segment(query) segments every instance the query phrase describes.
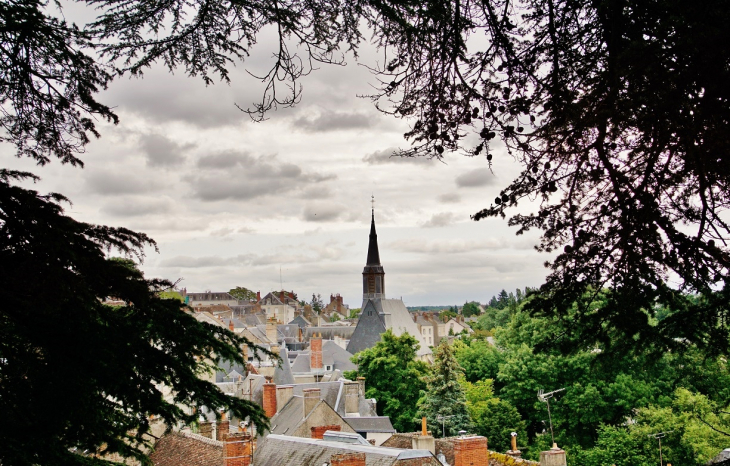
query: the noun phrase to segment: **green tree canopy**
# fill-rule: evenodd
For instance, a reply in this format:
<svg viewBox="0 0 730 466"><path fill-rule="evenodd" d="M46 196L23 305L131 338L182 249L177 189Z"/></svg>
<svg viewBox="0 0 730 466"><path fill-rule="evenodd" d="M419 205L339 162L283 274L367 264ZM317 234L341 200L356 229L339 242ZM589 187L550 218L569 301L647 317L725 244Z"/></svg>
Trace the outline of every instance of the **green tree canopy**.
<svg viewBox="0 0 730 466"><path fill-rule="evenodd" d="M465 394L460 382L463 372L456 359L452 347L444 340L436 349L434 356L434 362L431 375L427 379L427 386L418 402L418 411L414 423L425 416L429 425L436 436L453 436L458 435L459 431L464 430L468 432L472 430L472 424L467 407ZM441 429L436 429L435 426L441 426Z"/></svg>
<svg viewBox="0 0 730 466"><path fill-rule="evenodd" d="M313 292L312 299L310 304L311 306L313 311L319 314L324 307L324 304L322 298L320 294L316 294L316 296Z"/></svg>
<svg viewBox="0 0 730 466"><path fill-rule="evenodd" d="M256 301L257 293L244 287L236 286L238 287L233 288L229 290L229 294L238 300L245 301Z"/></svg>
<svg viewBox="0 0 730 466"><path fill-rule="evenodd" d="M488 438L490 449L500 452L510 450L511 432L517 432L519 441L527 442L526 425L517 409L508 402L500 399L493 394L492 379L484 379L473 383L464 381L468 410L473 423L474 433Z"/></svg>
<svg viewBox="0 0 730 466"><path fill-rule="evenodd" d="M480 314L479 303L473 302L468 302L466 303L465 303L462 309L462 315L465 317L477 316Z"/></svg>
<svg viewBox="0 0 730 466"><path fill-rule="evenodd" d="M389 416L395 429L401 432L412 432L417 425L414 421L417 409L417 404L422 390L426 388L425 376L429 374L429 367L425 362L415 359L420 346L415 337L407 333L397 337L389 330L382 334L382 339L373 347L353 355L352 361L359 366L356 374L347 374L351 378L361 376L366 378L366 396L377 399L377 411L379 415Z"/></svg>
<svg viewBox="0 0 730 466"><path fill-rule="evenodd" d="M197 421L193 408L225 409L263 428L269 423L261 408L249 401L228 396L199 376L216 368L209 361L228 360L243 364L241 346L253 344L224 328L198 322L179 300L159 298L158 293L172 286L167 281L145 279L131 260L107 259L105 254L110 248L126 255L141 257L143 246L156 246L148 236L127 230L80 223L64 215L61 205L65 198L56 194L43 195L10 184L8 180L33 178L30 174L0 170L0 281L3 291L3 304L0 308L0 411L5 421L0 426L0 463L16 465L104 463L76 455L71 449L97 454L115 453L145 461L144 447L149 446L149 416L157 416L169 425ZM110 296L125 303L121 306L107 306L102 301Z"/></svg>

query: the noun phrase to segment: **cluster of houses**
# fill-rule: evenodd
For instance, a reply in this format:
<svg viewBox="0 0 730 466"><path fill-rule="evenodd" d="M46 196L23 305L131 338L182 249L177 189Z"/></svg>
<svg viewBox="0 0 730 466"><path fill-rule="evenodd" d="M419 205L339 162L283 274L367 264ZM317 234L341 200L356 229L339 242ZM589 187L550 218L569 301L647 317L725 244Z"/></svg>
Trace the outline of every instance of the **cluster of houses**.
<svg viewBox="0 0 730 466"><path fill-rule="evenodd" d="M434 440L424 419L421 433L396 433L388 416L378 416L377 400L366 398L366 379L348 380L343 373L357 369L352 360L353 355L375 345L387 329L398 335L408 332L420 341L417 357L431 362L433 348L441 341L471 330L460 317L444 321L428 313L409 313L401 299L386 299L384 271L380 261L373 217L366 265L363 274L363 306L354 319L340 295L331 295L329 304L318 312L298 301L295 293L288 291L271 292L252 301L240 302L228 293L181 293L196 319L231 330L269 353L243 348L245 365L220 362L218 372L209 374L209 380L227 395L244 399L259 405L270 419L270 429L260 432L245 419L203 410L196 426L184 426L162 435L150 456L154 465L295 466L387 466L459 466L515 463L538 464L521 459L515 443L509 460L497 461L487 449L487 438L467 435ZM268 353L280 356L277 360L269 357Z"/></svg>

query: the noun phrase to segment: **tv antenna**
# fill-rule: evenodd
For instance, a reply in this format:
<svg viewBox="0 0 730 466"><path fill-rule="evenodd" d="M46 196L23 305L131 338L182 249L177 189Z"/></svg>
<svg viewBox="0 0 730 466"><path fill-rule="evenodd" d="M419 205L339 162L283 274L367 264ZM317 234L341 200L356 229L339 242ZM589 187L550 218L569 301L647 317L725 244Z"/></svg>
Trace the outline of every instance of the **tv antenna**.
<svg viewBox="0 0 730 466"><path fill-rule="evenodd" d="M557 448L554 438L553 426L552 424L550 408L549 403L549 399L554 397L554 395L565 390L565 387L560 389L554 390L550 392L546 393L541 389L538 392L537 396L538 400L547 404L551 437L553 444L553 448Z"/></svg>
<svg viewBox="0 0 730 466"><path fill-rule="evenodd" d="M456 416L454 415L438 415L436 419L442 421L442 437L445 437L445 424L446 420L451 418Z"/></svg>
<svg viewBox="0 0 730 466"><path fill-rule="evenodd" d="M663 461L661 445L661 439L667 436L667 434L674 432L674 430L663 432L653 434L649 434L648 437L652 437L658 440L659 451L660 457L660 466L663 466Z"/></svg>

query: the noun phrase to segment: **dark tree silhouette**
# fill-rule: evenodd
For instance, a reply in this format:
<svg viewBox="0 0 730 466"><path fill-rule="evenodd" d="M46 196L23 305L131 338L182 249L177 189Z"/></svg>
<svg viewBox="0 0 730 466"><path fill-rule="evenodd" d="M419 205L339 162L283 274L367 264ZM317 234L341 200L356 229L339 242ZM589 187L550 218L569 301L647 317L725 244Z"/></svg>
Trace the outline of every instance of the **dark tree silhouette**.
<svg viewBox="0 0 730 466"><path fill-rule="evenodd" d="M518 234L534 228L543 231L538 250L559 253L548 265L552 271L530 308L535 312L562 315L577 300L584 312L553 341L569 341L568 334L580 330L584 336L610 341L657 342L674 347L684 338L704 344L707 349L728 352L730 317L727 304L730 257L727 246L730 167L730 104L730 30L726 26L730 13L727 0L690 3L674 0L656 2L529 0L456 1L415 4L399 3L375 34L378 41L389 53L389 60L376 70L383 85L373 99L391 104L384 110L415 122L406 137L414 144L400 155L443 158L448 150L493 159L498 140L523 167L522 173L501 191L490 206L474 215L474 220L505 215L520 203L531 201L537 207L532 214L514 213L508 224L519 227ZM659 303L680 311L656 327L650 317ZM588 304L602 287L613 291L606 307L589 312ZM678 291L702 294L697 304ZM477 143L468 133L472 131L480 135Z"/></svg>
<svg viewBox="0 0 730 466"><path fill-rule="evenodd" d="M80 223L64 215L60 204L65 198L56 194L41 196L37 192L10 185L9 180L33 178L30 174L0 170L0 278L3 300L0 310L0 409L6 422L0 425L1 463L17 465L58 464L107 464L94 456L115 453L145 461L145 450L152 440L149 418L155 416L171 426L181 422L189 424L197 420L195 409L229 410L265 429L269 422L260 407L249 401L229 396L199 376L214 368L219 358L244 364L242 346L253 344L226 329L197 321L179 300L158 298L158 292L172 287L166 280L146 280L131 260L107 259L109 249L133 256L141 254L144 246L156 246L148 236L127 230ZM109 296L123 305L108 305L103 302ZM77 455L84 450L91 458Z"/></svg>

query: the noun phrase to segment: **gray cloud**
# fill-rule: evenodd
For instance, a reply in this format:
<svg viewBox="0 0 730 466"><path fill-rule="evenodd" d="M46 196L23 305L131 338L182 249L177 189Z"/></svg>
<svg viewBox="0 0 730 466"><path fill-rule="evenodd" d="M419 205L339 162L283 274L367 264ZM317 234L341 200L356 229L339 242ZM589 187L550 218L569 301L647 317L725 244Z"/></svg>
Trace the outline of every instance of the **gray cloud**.
<svg viewBox="0 0 730 466"><path fill-rule="evenodd" d="M235 230L231 228L227 227L224 227L219 229L211 231L209 235L216 237L226 237L235 232Z"/></svg>
<svg viewBox="0 0 730 466"><path fill-rule="evenodd" d="M207 267L246 266L255 267L288 264L305 264L318 263L324 260L334 260L341 257L342 252L339 248L329 247L309 248L309 251L317 253L314 255L292 254L283 254L279 253L262 255L250 254L242 254L234 256L203 256L199 257L183 256L177 256L167 259L161 261L158 266L168 268L202 268Z"/></svg>
<svg viewBox="0 0 730 466"><path fill-rule="evenodd" d="M315 204L307 205L304 209L302 217L305 221L314 222L320 222L337 220L342 216L345 210L345 207L339 204L325 203L317 203Z"/></svg>
<svg viewBox="0 0 730 466"><path fill-rule="evenodd" d="M455 240L427 241L422 239L412 238L392 242L388 246L401 251L406 252L428 254L449 254L470 253L481 250L496 250L505 249L509 247L504 239L500 238L490 238L482 240Z"/></svg>
<svg viewBox="0 0 730 466"><path fill-rule="evenodd" d="M200 79L190 78L184 73L174 74L168 72L163 65L154 65L145 74L144 79L121 79L114 82L106 92L105 103L118 107L124 112L130 112L148 120L158 122L180 122L204 129L236 125L249 120L249 117L236 108L234 103L240 99L246 102L257 100L260 96L256 90L244 86L245 95L241 95L241 86L236 88L220 83L208 86ZM252 82L242 68L233 68L231 74L237 83Z"/></svg>
<svg viewBox="0 0 730 466"><path fill-rule="evenodd" d="M342 112L337 112L329 110L323 110L317 116L311 117L302 116L297 118L292 121L292 125L296 128L309 132L323 132L369 128L374 126L375 122L373 118L365 114L353 112L352 113Z"/></svg>
<svg viewBox="0 0 730 466"><path fill-rule="evenodd" d="M456 217L452 212L440 212L442 213L433 214L431 218L427 221L421 224L422 227L430 228L435 227L444 227L453 224Z"/></svg>
<svg viewBox="0 0 730 466"><path fill-rule="evenodd" d="M185 178L193 188L194 196L204 201L215 201L227 199L245 200L302 189L337 177L331 174L306 173L299 166L292 163L279 161L275 155L264 157L254 157L247 153L224 152L203 157L197 163L202 172Z"/></svg>
<svg viewBox="0 0 730 466"><path fill-rule="evenodd" d="M144 216L150 214L159 214L169 212L173 210L173 203L167 198L149 198L127 197L118 197L112 202L103 207L102 211L113 216L124 217Z"/></svg>
<svg viewBox="0 0 730 466"><path fill-rule="evenodd" d="M304 189L299 198L310 200L328 199L333 197L332 191L328 187L319 185L317 186L312 186Z"/></svg>
<svg viewBox="0 0 730 466"><path fill-rule="evenodd" d="M461 196L456 193L449 193L438 196L438 199L440 202L449 204L462 202L461 201Z"/></svg>
<svg viewBox="0 0 730 466"><path fill-rule="evenodd" d="M385 149L373 152L364 156L362 160L368 164L375 165L394 163L403 163L425 165L432 165L434 161L426 157L403 157L396 155L392 155L399 151L399 148L395 147L391 147Z"/></svg>
<svg viewBox="0 0 730 466"><path fill-rule="evenodd" d="M105 195L136 194L146 193L159 190L163 187L163 183L158 180L148 180L128 170L96 170L90 171L86 179L86 186L87 190L94 194Z"/></svg>
<svg viewBox="0 0 730 466"><path fill-rule="evenodd" d="M480 187L495 184L496 178L488 168L480 168L468 172L458 176L456 179L457 186L462 187Z"/></svg>
<svg viewBox="0 0 730 466"><path fill-rule="evenodd" d="M218 153L204 156L199 158L196 164L198 168L207 169L226 169L238 166L242 166L253 159L248 153L240 153L233 151L225 151Z"/></svg>
<svg viewBox="0 0 730 466"><path fill-rule="evenodd" d="M194 147L194 144L186 144L182 145L175 142L162 135L156 134L147 134L140 137L140 144L146 156L148 166L157 167L173 166L182 164L185 160L183 153Z"/></svg>

